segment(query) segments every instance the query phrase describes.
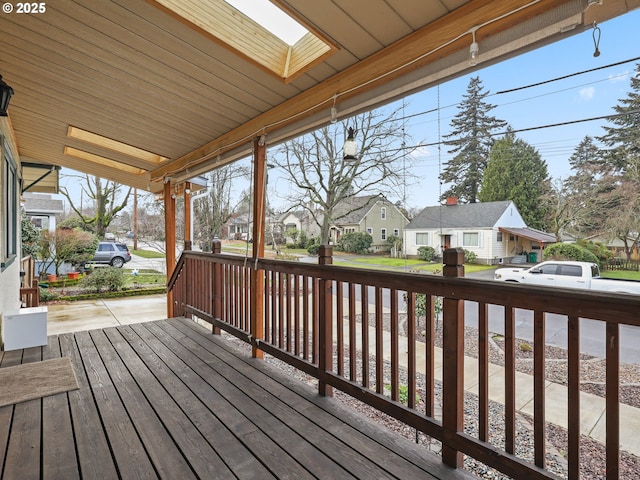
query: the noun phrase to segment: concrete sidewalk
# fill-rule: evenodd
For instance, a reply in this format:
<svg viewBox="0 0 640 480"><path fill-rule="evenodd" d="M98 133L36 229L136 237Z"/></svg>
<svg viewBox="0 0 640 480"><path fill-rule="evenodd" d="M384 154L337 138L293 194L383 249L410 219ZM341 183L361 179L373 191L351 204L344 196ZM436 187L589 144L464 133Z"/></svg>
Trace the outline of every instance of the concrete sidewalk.
<svg viewBox="0 0 640 480"><path fill-rule="evenodd" d="M106 328L114 326L158 320L167 319L167 302L165 293L156 295L140 296L122 298L90 300L48 305L48 317L47 321L48 335L53 335L71 332Z"/></svg>
<svg viewBox="0 0 640 480"><path fill-rule="evenodd" d="M87 330L165 319L167 315L166 295L146 296L73 302L48 306L48 335ZM605 398L581 392L581 433L603 443L605 439ZM621 422L620 427L620 449L636 455L640 455L640 409L621 404L620 409ZM568 422L568 395L566 386L547 381L546 394L546 421L567 429ZM533 416L533 377L516 371L516 407L518 412ZM489 364L489 399L504 405L504 387L505 369L499 365ZM464 389L474 395L479 391L477 358L465 357ZM416 362L419 373L425 374L425 343L416 342ZM407 368L408 338L401 336L399 340L400 366ZM442 381L442 350L436 347L434 372L436 380ZM383 349L385 360L390 361L391 335L385 330L383 340ZM357 349L361 349L361 326L357 323L356 334ZM344 325L344 342L349 340L348 325ZM369 339L375 342L375 329L370 327Z"/></svg>

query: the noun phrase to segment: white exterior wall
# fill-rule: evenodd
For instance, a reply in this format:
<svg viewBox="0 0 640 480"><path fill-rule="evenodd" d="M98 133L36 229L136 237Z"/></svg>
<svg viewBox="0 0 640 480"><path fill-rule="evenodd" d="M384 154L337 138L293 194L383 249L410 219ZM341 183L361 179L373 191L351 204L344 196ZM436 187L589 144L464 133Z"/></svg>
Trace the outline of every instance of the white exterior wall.
<svg viewBox="0 0 640 480"><path fill-rule="evenodd" d="M20 270L21 266L20 257L21 246L20 241L21 236L20 229L20 215L17 211L17 254L4 268L0 268L0 330L4 316L17 314L20 307ZM4 160L5 138L13 153L12 157L16 163L18 175L20 171L19 158L10 131L7 117L0 117L0 232L3 236L0 239L0 248L4 251L5 247L4 238L5 213L7 209L4 176ZM20 206L19 198L16 199L15 205ZM19 192L16 192L16 196L19 197Z"/></svg>

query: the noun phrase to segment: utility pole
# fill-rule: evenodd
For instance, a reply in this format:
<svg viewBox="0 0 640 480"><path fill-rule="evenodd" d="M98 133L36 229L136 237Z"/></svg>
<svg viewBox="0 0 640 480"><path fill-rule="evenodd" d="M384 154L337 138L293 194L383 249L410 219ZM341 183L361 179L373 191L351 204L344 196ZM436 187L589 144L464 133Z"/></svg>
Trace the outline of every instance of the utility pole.
<svg viewBox="0 0 640 480"><path fill-rule="evenodd" d="M133 213L133 249L134 251L138 249L138 233L137 202L137 188L134 188L134 192Z"/></svg>

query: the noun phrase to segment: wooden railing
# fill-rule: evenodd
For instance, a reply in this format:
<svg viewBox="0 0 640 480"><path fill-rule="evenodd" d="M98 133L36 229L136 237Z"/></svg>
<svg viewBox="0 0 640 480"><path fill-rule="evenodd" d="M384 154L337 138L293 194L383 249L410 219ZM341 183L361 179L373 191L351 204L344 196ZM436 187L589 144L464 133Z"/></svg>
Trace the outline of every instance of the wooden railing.
<svg viewBox="0 0 640 480"><path fill-rule="evenodd" d="M329 395L334 387L442 442L442 461L454 467L462 466L462 453L515 478L556 478L546 467L545 330L549 315L554 314L568 325L568 377L567 381L568 441L566 450L569 478L580 478L580 318L589 318L605 324L603 342L606 348L606 479L618 479L620 421L619 388L620 325L640 325L640 300L637 296L524 286L463 278L463 252L457 248L445 251L444 277L332 266L330 247L321 247L320 265L264 259L250 259L217 253L184 252L169 283L175 316L196 316L213 324L215 333L222 329L318 379L320 395ZM534 450L532 460L515 455L520 433L516 427L516 312L527 311L533 318L533 422ZM504 442L498 445L490 443L489 388L489 322L498 320L504 325ZM478 322L478 419L464 418L464 317L472 313ZM442 419L436 418L436 366L434 341L438 317L434 315L435 305L442 306ZM466 423L477 422L477 436L464 433ZM426 319L420 319L418 303L426 305ZM418 340L416 324L424 321L419 330L424 339ZM252 302L258 302L264 308L252 309ZM251 318L251 312L263 312L258 318ZM406 325L406 333L400 332L400 325ZM422 371L424 382L416 382Z"/></svg>
<svg viewBox="0 0 640 480"><path fill-rule="evenodd" d="M21 285L20 289L21 305L23 307L35 307L39 306L40 297L39 292L38 281L35 277L35 260L32 256L28 256L21 259Z"/></svg>

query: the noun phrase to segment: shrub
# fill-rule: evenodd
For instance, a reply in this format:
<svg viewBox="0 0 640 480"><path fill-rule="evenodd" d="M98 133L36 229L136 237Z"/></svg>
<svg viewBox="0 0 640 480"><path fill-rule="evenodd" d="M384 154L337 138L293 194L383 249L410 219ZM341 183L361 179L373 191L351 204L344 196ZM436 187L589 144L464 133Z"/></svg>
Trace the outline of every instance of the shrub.
<svg viewBox="0 0 640 480"><path fill-rule="evenodd" d="M477 255L473 252L465 249L464 252L464 262L470 264L475 263L477 259Z"/></svg>
<svg viewBox="0 0 640 480"><path fill-rule="evenodd" d="M54 300L58 298L57 294L45 288L40 287L39 290L40 301L43 302L48 302Z"/></svg>
<svg viewBox="0 0 640 480"><path fill-rule="evenodd" d="M97 293L101 292L104 287L109 291L113 292L118 291L125 285L125 275L122 269L113 267L101 267L94 270L91 274L86 276L82 281L81 285L85 288L93 290Z"/></svg>
<svg viewBox="0 0 640 480"><path fill-rule="evenodd" d="M606 245L601 242L595 242L583 239L579 239L576 243L583 248L589 251L595 255L598 259L600 264L609 262L609 260L614 258L614 253L606 247Z"/></svg>
<svg viewBox="0 0 640 480"><path fill-rule="evenodd" d="M353 232L342 235L337 242L336 249L342 251L349 253L363 254L367 254L374 238L369 234L364 232Z"/></svg>
<svg viewBox="0 0 640 480"><path fill-rule="evenodd" d="M544 258L547 259L569 260L578 261L591 262L599 264L600 263L595 254L583 247L577 244L555 243L546 247L544 251Z"/></svg>
<svg viewBox="0 0 640 480"><path fill-rule="evenodd" d="M420 246L417 251L418 257L420 260L429 261L429 262L434 260L435 258L435 253L436 253L434 248L429 246Z"/></svg>
<svg viewBox="0 0 640 480"><path fill-rule="evenodd" d="M310 242L308 241L306 245L306 249L309 254L312 255L317 255L319 250L320 243L319 238L312 238Z"/></svg>

